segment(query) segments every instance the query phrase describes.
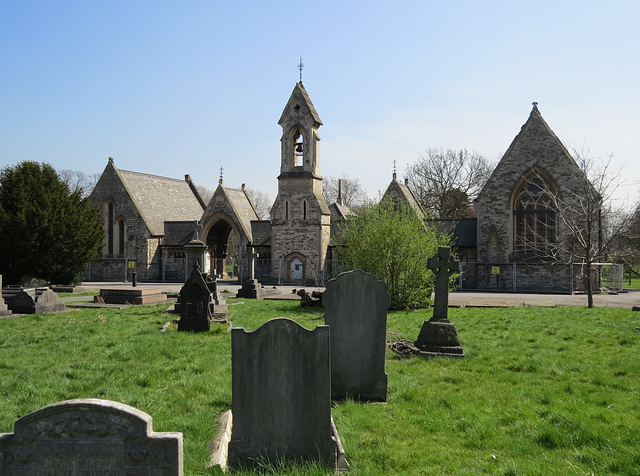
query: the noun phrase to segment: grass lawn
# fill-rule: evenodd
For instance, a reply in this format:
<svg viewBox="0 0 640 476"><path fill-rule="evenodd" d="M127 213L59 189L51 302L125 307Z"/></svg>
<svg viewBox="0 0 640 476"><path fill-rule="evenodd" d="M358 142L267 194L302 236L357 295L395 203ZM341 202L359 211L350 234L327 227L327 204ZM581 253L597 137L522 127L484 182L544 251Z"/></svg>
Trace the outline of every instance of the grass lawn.
<svg viewBox="0 0 640 476"><path fill-rule="evenodd" d="M351 401L336 403L332 412L354 475L535 475L640 474L640 331L640 315L627 309L560 307L553 309L519 308L493 309L451 309L450 318L456 324L467 359L402 359L387 351L388 403L364 404ZM206 334L178 333L173 324L165 334L158 330L170 317L162 313L167 305L115 309L92 309L0 320L0 432L13 432L14 420L43 406L66 399L95 397L123 402L151 414L155 431L181 431L184 435L185 475L219 474L213 469L205 470L207 441L215 434L215 414L231 408L230 332L219 324ZM290 317L310 329L323 322L321 308L301 308L295 301L247 301L229 307L233 325L253 330L272 317ZM415 339L430 311L390 312L387 326L391 336ZM295 469L275 468L276 474L326 474L321 468L309 466Z"/></svg>

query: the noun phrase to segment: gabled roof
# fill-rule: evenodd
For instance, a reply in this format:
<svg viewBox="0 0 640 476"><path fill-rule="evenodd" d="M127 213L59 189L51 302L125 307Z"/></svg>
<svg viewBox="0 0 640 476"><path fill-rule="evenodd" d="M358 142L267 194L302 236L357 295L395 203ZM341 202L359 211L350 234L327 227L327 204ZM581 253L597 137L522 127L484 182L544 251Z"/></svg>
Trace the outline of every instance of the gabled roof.
<svg viewBox="0 0 640 476"><path fill-rule="evenodd" d="M322 122L301 81L296 84L287 104L284 109L278 124L282 125L286 115L289 110L298 106L307 108L317 126L322 125Z"/></svg>
<svg viewBox="0 0 640 476"><path fill-rule="evenodd" d="M209 221L212 217L220 215L226 216L235 226L240 228L239 233L247 238L251 243L252 237L251 221L261 220L244 186L240 189L228 188L220 181L201 220L203 224Z"/></svg>
<svg viewBox="0 0 640 476"><path fill-rule="evenodd" d="M414 194L407 184L403 184L398 181L396 173L394 173L392 180L384 194L382 199L389 198L393 199L395 201L402 200L413 208L421 219L423 219L427 216L422 207Z"/></svg>
<svg viewBox="0 0 640 476"><path fill-rule="evenodd" d="M329 206L329 210L331 214L331 220L333 221L346 219L349 216L355 215L348 206L335 202Z"/></svg>
<svg viewBox="0 0 640 476"><path fill-rule="evenodd" d="M245 189L224 188L229 199L229 201L235 212L238 219L242 224L243 228L248 231L248 236L251 237L251 221L261 219L249 197Z"/></svg>
<svg viewBox="0 0 640 476"><path fill-rule="evenodd" d="M110 158L91 195L92 200L100 207L105 200L128 195L135 208L148 229L151 235L160 236L165 234L164 221L191 221L198 220L202 215L205 206L189 176L185 176L185 180L174 179L170 178L118 169L115 165L114 159Z"/></svg>
<svg viewBox="0 0 640 476"><path fill-rule="evenodd" d="M486 182L475 201L481 201L485 191L497 187L514 187L506 178L516 172L521 175L535 167L545 170L551 175L555 177L554 171L568 166L578 176L584 176L574 159L543 118L535 102L529 117L516 136Z"/></svg>
<svg viewBox="0 0 640 476"><path fill-rule="evenodd" d="M125 187L147 225L152 235L164 235L164 221L191 221L200 219L204 210L201 203L188 183L184 180L175 179L153 175L116 169Z"/></svg>

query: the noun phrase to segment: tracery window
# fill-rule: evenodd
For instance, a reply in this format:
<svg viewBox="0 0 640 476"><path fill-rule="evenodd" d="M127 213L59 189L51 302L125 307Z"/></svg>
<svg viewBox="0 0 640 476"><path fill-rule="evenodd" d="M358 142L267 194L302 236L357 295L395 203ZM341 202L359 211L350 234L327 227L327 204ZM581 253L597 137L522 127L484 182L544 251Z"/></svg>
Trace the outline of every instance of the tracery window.
<svg viewBox="0 0 640 476"><path fill-rule="evenodd" d="M557 216L553 196L558 192L552 180L539 170L532 169L521 181L515 190L513 203L514 235L514 251L522 255L546 255L554 246L557 242Z"/></svg>

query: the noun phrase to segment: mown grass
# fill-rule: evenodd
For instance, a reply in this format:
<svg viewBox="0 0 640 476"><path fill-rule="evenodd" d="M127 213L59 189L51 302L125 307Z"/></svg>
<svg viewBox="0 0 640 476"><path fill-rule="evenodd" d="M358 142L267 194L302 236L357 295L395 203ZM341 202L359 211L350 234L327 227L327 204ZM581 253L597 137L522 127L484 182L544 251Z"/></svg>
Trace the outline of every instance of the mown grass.
<svg viewBox="0 0 640 476"><path fill-rule="evenodd" d="M463 360L401 358L387 351L388 403L366 404L350 401L335 403L332 412L354 475L449 474L453 475L640 474L640 335L637 315L628 309L561 307L553 309L520 308L500 309L451 309L450 316L457 328L467 358ZM170 317L162 313L166 305L133 307L122 310L87 310L0 320L0 432L12 432L14 420L45 405L70 398L103 398L127 403L152 415L155 431L180 431L184 434L186 475L218 474L214 469L205 470L207 441L215 434L215 414L231 408L230 332L221 324L204 334L178 333L173 324L165 334L158 330ZM295 301L247 301L229 307L233 325L253 330L273 317L289 317L310 328L323 323L322 308L302 308ZM388 320L389 336L415 339L424 320L431 317L429 311L390 312ZM263 468L267 474L326 474L323 469L312 465L295 468L278 465Z"/></svg>

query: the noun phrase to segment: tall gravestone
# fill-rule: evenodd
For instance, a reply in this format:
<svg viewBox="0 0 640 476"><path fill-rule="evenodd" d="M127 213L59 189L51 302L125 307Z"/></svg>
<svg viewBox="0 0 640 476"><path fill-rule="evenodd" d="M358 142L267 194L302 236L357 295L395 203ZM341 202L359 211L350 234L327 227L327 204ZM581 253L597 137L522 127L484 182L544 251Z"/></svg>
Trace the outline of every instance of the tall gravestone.
<svg viewBox="0 0 640 476"><path fill-rule="evenodd" d="M459 271L459 261L453 260L450 251L450 247L440 247L437 254L428 259L427 265L434 273L436 278L435 289L435 298L433 316L430 320L424 322L415 345L422 353L462 358L464 356L455 325L448 318L448 304L449 282L451 275Z"/></svg>
<svg viewBox="0 0 640 476"><path fill-rule="evenodd" d="M47 287L31 288L26 288L19 286L10 286L3 289L3 296L8 307L13 313L20 314L51 313L65 310L65 305L54 291Z"/></svg>
<svg viewBox="0 0 640 476"><path fill-rule="evenodd" d="M134 475L183 476L183 441L181 433L157 433L152 430L152 419L148 414L127 405L112 401L93 399L80 399L61 402L42 408L15 421L14 434L0 434L0 475L59 475L72 476L95 475Z"/></svg>
<svg viewBox="0 0 640 476"><path fill-rule="evenodd" d="M390 298L386 284L378 280L374 275L358 270L343 273L328 282L323 298L325 309L325 323L330 329L331 351L331 391L333 398L339 399L349 396L358 399L376 401L386 401L387 393L387 375L385 371L385 351L387 311L390 305Z"/></svg>
<svg viewBox="0 0 640 476"><path fill-rule="evenodd" d="M250 467L264 462L301 461L318 461L331 468L336 468L338 461L338 439L331 418L329 331L328 326L318 326L313 331L307 330L292 320L280 318L269 321L251 333L242 328L232 328L232 403L233 425L231 439L228 445L228 465L233 468L245 466Z"/></svg>

